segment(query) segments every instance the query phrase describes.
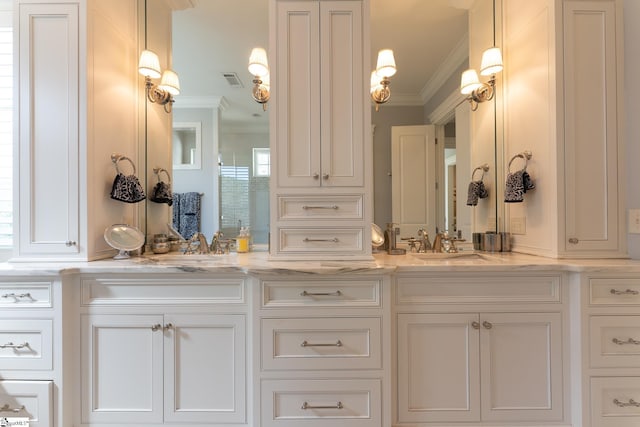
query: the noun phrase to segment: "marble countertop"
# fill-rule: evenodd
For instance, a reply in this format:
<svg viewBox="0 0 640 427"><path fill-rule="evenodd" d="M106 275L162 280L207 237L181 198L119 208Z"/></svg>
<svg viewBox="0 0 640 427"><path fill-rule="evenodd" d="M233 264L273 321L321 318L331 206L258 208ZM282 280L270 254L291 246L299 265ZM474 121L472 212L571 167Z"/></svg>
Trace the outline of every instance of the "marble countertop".
<svg viewBox="0 0 640 427"><path fill-rule="evenodd" d="M462 252L458 254L412 254L391 256L385 253L375 254L370 261L339 260L333 261L273 261L265 251L245 254L213 255L184 255L180 254L150 255L120 260L109 259L90 262L71 262L67 263L51 262L26 263L18 262L0 263L0 275L8 276L73 274L78 273L88 274L165 273L199 273L267 275L272 274L371 274L408 273L481 271L486 272L545 271L597 272L618 269L622 272L640 273L640 260L618 259L557 259L514 253L506 253Z"/></svg>

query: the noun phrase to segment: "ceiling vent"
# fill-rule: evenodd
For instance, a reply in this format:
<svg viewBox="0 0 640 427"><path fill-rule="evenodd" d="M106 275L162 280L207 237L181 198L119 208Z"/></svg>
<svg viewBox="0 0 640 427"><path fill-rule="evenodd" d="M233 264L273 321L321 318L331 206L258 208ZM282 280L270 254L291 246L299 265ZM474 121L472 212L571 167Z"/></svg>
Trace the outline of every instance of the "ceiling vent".
<svg viewBox="0 0 640 427"><path fill-rule="evenodd" d="M240 88L244 87L237 74L238 73L232 72L223 72L222 74L223 76L226 80L230 87L235 88Z"/></svg>

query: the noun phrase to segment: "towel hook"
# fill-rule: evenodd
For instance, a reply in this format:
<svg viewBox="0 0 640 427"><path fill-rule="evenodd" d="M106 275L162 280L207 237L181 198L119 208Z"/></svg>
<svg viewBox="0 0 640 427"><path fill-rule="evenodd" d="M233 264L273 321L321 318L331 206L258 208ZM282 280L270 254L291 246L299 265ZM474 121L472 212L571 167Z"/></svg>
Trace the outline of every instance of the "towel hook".
<svg viewBox="0 0 640 427"><path fill-rule="evenodd" d="M171 177L169 173L166 169L160 167L156 167L152 169L155 175L156 173L159 183L161 180L160 175L163 171L165 173L168 179L168 184L171 184Z"/></svg>
<svg viewBox="0 0 640 427"><path fill-rule="evenodd" d="M525 162L525 164L522 170L526 170L528 164L528 160L530 160L532 156L532 152L528 150L526 150L513 156L509 162L508 167L508 171L510 172L511 165L515 159L520 158L522 158Z"/></svg>
<svg viewBox="0 0 640 427"><path fill-rule="evenodd" d="M483 181L483 180L485 173L486 172L490 169L489 165L486 163L477 167L473 170L471 180L475 182L474 178L476 171L480 170L483 172L479 181Z"/></svg>
<svg viewBox="0 0 640 427"><path fill-rule="evenodd" d="M115 167L118 174L120 174L121 173L118 166L118 163L123 160L128 160L131 165L133 169L133 175L137 174L136 173L136 168L134 162L129 158L123 155L114 153L111 156L111 160L113 163Z"/></svg>

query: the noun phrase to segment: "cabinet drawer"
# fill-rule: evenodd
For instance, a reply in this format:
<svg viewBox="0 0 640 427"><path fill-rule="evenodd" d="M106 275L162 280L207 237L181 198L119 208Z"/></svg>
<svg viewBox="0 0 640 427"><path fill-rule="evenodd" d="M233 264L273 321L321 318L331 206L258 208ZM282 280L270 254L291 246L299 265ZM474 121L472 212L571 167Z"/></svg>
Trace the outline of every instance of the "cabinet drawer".
<svg viewBox="0 0 640 427"><path fill-rule="evenodd" d="M0 407L5 409L0 413L0 417L29 417L29 425L32 427L48 427L53 425L52 398L52 381L18 381L0 380Z"/></svg>
<svg viewBox="0 0 640 427"><path fill-rule="evenodd" d="M52 282L44 281L46 282L4 282L0 283L0 308L23 308L27 307L48 308L52 307Z"/></svg>
<svg viewBox="0 0 640 427"><path fill-rule="evenodd" d="M262 281L262 306L266 308L303 307L378 307L382 304L380 299L381 291L381 279L353 280L336 280L316 280L294 281L268 280Z"/></svg>
<svg viewBox="0 0 640 427"><path fill-rule="evenodd" d="M348 379L344 380L265 380L262 384L262 427L284 426L297 427L301 426L314 427L373 427L382 425L381 414L382 401L381 400L380 381L373 379Z"/></svg>
<svg viewBox="0 0 640 427"><path fill-rule="evenodd" d="M81 283L81 296L83 305L140 304L193 304L244 303L244 279L240 278L222 279L195 279L137 278L84 278Z"/></svg>
<svg viewBox="0 0 640 427"><path fill-rule="evenodd" d="M591 340L590 347L591 367L640 367L640 316L594 316L590 318L590 332Z"/></svg>
<svg viewBox="0 0 640 427"><path fill-rule="evenodd" d="M454 304L469 303L557 303L561 302L560 287L561 281L559 276L506 276L502 275L493 277L428 277L401 277L397 278L396 299L399 304L433 304L450 303Z"/></svg>
<svg viewBox="0 0 640 427"><path fill-rule="evenodd" d="M332 253L341 252L354 252L363 253L363 228L306 228L302 229L292 228L282 228L278 230L279 236L279 252L283 253L306 254Z"/></svg>
<svg viewBox="0 0 640 427"><path fill-rule="evenodd" d="M49 370L53 369L52 360L52 350L53 346L52 333L52 320L34 319L24 320L1 320L0 325L0 370Z"/></svg>
<svg viewBox="0 0 640 427"><path fill-rule="evenodd" d="M640 406L636 403L640 401L640 377L602 377L598 378L591 378L591 425L595 427L637 427L640 423Z"/></svg>
<svg viewBox="0 0 640 427"><path fill-rule="evenodd" d="M614 279L611 278L607 279L590 279L590 303L593 305L640 305L640 278L618 278Z"/></svg>
<svg viewBox="0 0 640 427"><path fill-rule="evenodd" d="M304 369L319 370L338 370L377 369L381 368L381 318L288 318L286 319L263 319L262 324L262 361L263 369L300 370Z"/></svg>
<svg viewBox="0 0 640 427"><path fill-rule="evenodd" d="M359 220L363 218L363 194L355 195L310 196L278 196L278 216L280 220L305 220L314 219L321 220L330 219Z"/></svg>

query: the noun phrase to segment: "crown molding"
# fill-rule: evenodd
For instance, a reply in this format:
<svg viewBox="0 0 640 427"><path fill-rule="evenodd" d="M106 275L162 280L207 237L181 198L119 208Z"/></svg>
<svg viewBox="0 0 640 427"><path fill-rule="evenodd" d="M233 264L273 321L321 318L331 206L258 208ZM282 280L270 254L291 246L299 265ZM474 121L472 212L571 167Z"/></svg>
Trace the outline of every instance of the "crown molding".
<svg viewBox="0 0 640 427"><path fill-rule="evenodd" d="M457 106L466 100L466 96L462 94L457 90L454 90L445 100L428 115L429 122L436 125L443 125L451 121L455 116L455 110Z"/></svg>
<svg viewBox="0 0 640 427"><path fill-rule="evenodd" d="M207 108L218 109L221 111L225 111L229 107L229 103L224 96L179 96L175 98L176 102L174 103L172 108Z"/></svg>
<svg viewBox="0 0 640 427"><path fill-rule="evenodd" d="M469 36L467 32L462 38L455 47L444 60L420 92L420 96L424 105L437 93L440 88L451 76L469 56Z"/></svg>

